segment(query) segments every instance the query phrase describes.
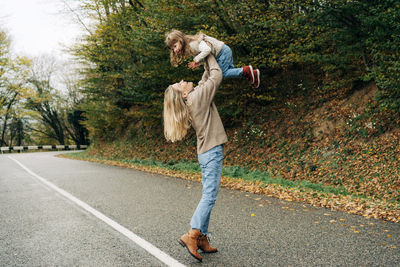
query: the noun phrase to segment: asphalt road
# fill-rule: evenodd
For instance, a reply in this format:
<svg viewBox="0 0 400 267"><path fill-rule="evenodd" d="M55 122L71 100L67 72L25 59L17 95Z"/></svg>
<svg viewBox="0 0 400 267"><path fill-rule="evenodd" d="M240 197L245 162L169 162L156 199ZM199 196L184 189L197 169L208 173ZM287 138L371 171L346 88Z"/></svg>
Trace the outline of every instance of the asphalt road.
<svg viewBox="0 0 400 267"><path fill-rule="evenodd" d="M0 266L165 266L165 264L142 247L92 214L41 181L36 177L41 177L75 197L153 245L183 265L224 266L400 266L400 225L310 206L222 188L212 214L210 226L211 244L218 247L219 252L215 254L203 254L203 263L197 263L176 240L189 229L190 218L201 196L201 184L194 182L117 167L55 157L59 152L0 155ZM30 173L15 162L9 156L15 159L32 172Z"/></svg>

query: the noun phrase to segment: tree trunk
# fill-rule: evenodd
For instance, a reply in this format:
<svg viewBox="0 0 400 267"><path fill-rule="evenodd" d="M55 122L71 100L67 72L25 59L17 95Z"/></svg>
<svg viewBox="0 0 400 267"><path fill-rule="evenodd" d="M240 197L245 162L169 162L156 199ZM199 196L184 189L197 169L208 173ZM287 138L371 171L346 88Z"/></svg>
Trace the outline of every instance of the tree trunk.
<svg viewBox="0 0 400 267"><path fill-rule="evenodd" d="M18 96L18 92L16 92L12 98L7 106L6 115L5 113L4 123L2 131L1 141L1 145L3 145L3 144L7 146L7 144L5 140L5 135L7 128L7 124L9 117L9 112L12 106L15 102L16 97Z"/></svg>

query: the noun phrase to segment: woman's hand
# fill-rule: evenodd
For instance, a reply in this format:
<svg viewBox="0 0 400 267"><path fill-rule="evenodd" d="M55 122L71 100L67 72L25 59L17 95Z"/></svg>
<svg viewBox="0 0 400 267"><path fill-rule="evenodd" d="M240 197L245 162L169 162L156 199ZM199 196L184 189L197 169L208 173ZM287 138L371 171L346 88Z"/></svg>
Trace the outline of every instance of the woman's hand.
<svg viewBox="0 0 400 267"><path fill-rule="evenodd" d="M197 62L193 62L195 61L188 63L188 67L192 69L194 69L200 66L201 65Z"/></svg>

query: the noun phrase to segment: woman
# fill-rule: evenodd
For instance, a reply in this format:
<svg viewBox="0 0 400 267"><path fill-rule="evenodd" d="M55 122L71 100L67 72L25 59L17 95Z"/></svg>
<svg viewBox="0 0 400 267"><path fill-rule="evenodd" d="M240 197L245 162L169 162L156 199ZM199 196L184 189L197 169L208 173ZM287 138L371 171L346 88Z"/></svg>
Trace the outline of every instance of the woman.
<svg viewBox="0 0 400 267"><path fill-rule="evenodd" d="M183 139L191 125L195 130L197 138L197 148L198 158L202 171L202 197L194 213L190 223L191 229L179 239L179 243L188 250L190 254L198 260L202 262L202 258L197 251L199 247L203 252L210 253L217 252L217 248L210 246L207 236L211 211L215 203L217 197L221 176L223 155L222 148L222 144L227 142L227 137L221 120L216 107L213 101L214 95L222 80L222 73L214 56L210 55L206 58L205 71L202 78L197 87L193 88L193 83L182 81L169 86L165 91L164 104L164 133L167 140L174 142Z"/></svg>

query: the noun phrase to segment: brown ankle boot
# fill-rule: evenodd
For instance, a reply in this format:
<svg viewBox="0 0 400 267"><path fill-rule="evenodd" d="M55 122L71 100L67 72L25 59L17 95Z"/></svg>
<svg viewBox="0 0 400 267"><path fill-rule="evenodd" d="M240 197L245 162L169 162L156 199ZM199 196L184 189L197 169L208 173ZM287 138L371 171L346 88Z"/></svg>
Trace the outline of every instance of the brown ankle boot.
<svg viewBox="0 0 400 267"><path fill-rule="evenodd" d="M198 252L197 253L198 247L198 240L201 234L201 233L199 230L195 229L190 229L189 232L182 236L178 241L182 246L187 248L188 252L195 258L201 262L202 260L202 258Z"/></svg>
<svg viewBox="0 0 400 267"><path fill-rule="evenodd" d="M213 253L218 252L218 251L216 247L211 247L209 243L209 241L207 235L201 235L198 240L198 246L203 252L208 253Z"/></svg>

